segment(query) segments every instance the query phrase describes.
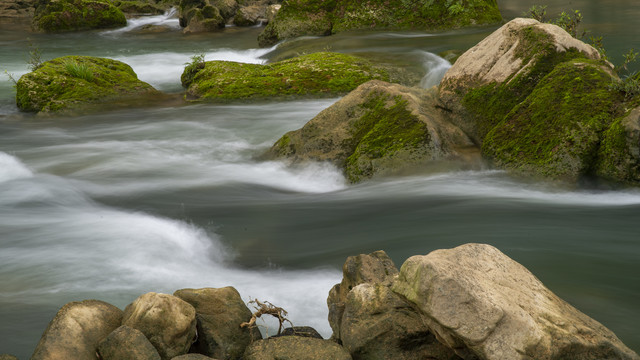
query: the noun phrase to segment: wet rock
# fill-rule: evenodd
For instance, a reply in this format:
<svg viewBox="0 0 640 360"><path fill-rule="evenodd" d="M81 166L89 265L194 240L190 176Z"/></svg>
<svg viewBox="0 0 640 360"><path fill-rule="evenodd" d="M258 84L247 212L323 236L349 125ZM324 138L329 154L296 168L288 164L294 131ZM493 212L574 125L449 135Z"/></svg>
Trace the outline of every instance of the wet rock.
<svg viewBox="0 0 640 360"><path fill-rule="evenodd" d="M269 23L258 39L261 46L269 46L283 40L301 36L322 36L350 30L390 29L399 30L407 30L448 29L480 24L497 23L501 21L501 16L495 1L485 0L452 4L443 2L424 1L412 0L394 3L392 7L385 0L375 0L364 2L348 0L327 1L319 0L297 0L284 2L275 19Z"/></svg>
<svg viewBox="0 0 640 360"><path fill-rule="evenodd" d="M244 360L267 360L290 359L321 360L325 360L329 359L336 360L348 360L352 359L348 352L338 344L332 341L306 337L290 336L275 337L253 342L247 349L244 355Z"/></svg>
<svg viewBox="0 0 640 360"><path fill-rule="evenodd" d="M67 56L44 62L38 69L20 77L16 86L16 102L19 109L28 112L51 113L82 111L89 111L106 107L111 108L137 105L160 98L160 93L147 83L138 80L137 76L130 66L119 61L110 59L84 56Z"/></svg>
<svg viewBox="0 0 640 360"><path fill-rule="evenodd" d="M612 332L596 321L590 318L556 296L525 268L490 245L478 244L466 244L450 250L436 250L425 256L413 256L403 264L398 279L393 286L393 290L415 304L423 314L423 320L442 342L454 350L463 358L498 359L639 359L638 355L626 347Z"/></svg>
<svg viewBox="0 0 640 360"><path fill-rule="evenodd" d="M261 5L253 5L240 8L236 13L234 17L233 23L238 26L250 26L259 25L266 22L266 7Z"/></svg>
<svg viewBox="0 0 640 360"><path fill-rule="evenodd" d="M294 164L306 161L328 161L343 169L348 180L353 183L375 177L442 171L465 168L478 168L482 166L478 149L465 133L448 121L447 116L438 106L436 89L426 90L377 81L371 81L362 85L319 114L300 129L286 134L278 140L266 154L266 158L285 159Z"/></svg>
<svg viewBox="0 0 640 360"><path fill-rule="evenodd" d="M226 23L225 19L221 14L219 9L211 4L208 0L181 0L180 5L180 14L179 21L181 26L184 27L183 32L186 33L193 33L215 31L224 28Z"/></svg>
<svg viewBox="0 0 640 360"><path fill-rule="evenodd" d="M37 30L52 33L119 27L126 26L126 18L122 11L108 1L100 0L53 0L47 1L39 0L35 11L35 15L32 22L32 26Z"/></svg>
<svg viewBox="0 0 640 360"><path fill-rule="evenodd" d="M295 326L293 327L288 327L282 330L280 334L272 337L285 336L291 336L308 337L320 339L324 339L314 328L307 326Z"/></svg>
<svg viewBox="0 0 640 360"><path fill-rule="evenodd" d="M198 352L221 360L234 359L241 359L246 348L252 341L263 338L257 328L242 328L240 324L250 321L252 314L245 304L237 290L232 287L222 288L184 289L176 291L174 295L192 305L196 312L198 337L197 341L193 344L192 349Z"/></svg>
<svg viewBox="0 0 640 360"><path fill-rule="evenodd" d="M120 326L123 314L121 310L110 304L96 300L87 300L80 302L72 302L67 304L60 309L43 334L31 358L33 360L61 360L72 359L83 360L98 359L96 352L99 342Z"/></svg>
<svg viewBox="0 0 640 360"><path fill-rule="evenodd" d="M162 359L168 359L187 353L196 338L196 313L194 307L188 303L172 295L151 292L140 296L125 308L122 324L140 331L145 335L158 351Z"/></svg>

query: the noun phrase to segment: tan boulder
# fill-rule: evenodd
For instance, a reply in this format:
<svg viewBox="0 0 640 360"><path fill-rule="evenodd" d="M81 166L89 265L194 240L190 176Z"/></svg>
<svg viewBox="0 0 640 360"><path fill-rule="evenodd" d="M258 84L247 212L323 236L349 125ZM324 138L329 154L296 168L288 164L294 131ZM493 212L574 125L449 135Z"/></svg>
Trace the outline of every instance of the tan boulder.
<svg viewBox="0 0 640 360"><path fill-rule="evenodd" d="M48 326L38 344L31 358L33 360L87 360L98 359L96 352L99 342L119 326L122 319L122 310L110 304L96 300L87 300L80 302L71 302L62 307Z"/></svg>
<svg viewBox="0 0 640 360"><path fill-rule="evenodd" d="M160 355L143 333L138 330L123 325L118 328L101 341L98 347L98 351L101 360L161 360Z"/></svg>
<svg viewBox="0 0 640 360"><path fill-rule="evenodd" d="M453 249L434 251L425 256L413 256L404 263L392 290L415 304L422 313L425 322L441 341L453 349L463 358L497 359L541 359L640 359L638 355L629 349L609 330L556 296L525 268L490 245L478 244L466 244Z"/></svg>
<svg viewBox="0 0 640 360"><path fill-rule="evenodd" d="M236 289L232 287L222 288L184 289L176 291L173 295L192 305L196 310L198 338L192 347L198 352L222 360L241 359L246 348L252 341L263 338L257 328L241 328L241 324L250 320L252 315Z"/></svg>
<svg viewBox="0 0 640 360"><path fill-rule="evenodd" d="M342 347L333 341L308 337L288 336L274 337L253 342L247 349L243 358L245 360L269 360L292 359L319 360L350 360L352 359L348 352Z"/></svg>
<svg viewBox="0 0 640 360"><path fill-rule="evenodd" d="M196 313L194 307L188 303L172 295L150 292L139 297L125 308L122 324L140 331L145 335L158 351L162 359L169 359L187 353L196 337Z"/></svg>

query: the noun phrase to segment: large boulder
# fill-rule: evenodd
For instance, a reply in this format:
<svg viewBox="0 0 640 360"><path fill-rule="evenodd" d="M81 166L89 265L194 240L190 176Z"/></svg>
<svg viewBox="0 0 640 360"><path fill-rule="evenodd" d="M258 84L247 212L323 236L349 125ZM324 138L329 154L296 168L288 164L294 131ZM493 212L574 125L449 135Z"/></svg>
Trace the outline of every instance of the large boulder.
<svg viewBox="0 0 640 360"><path fill-rule="evenodd" d="M194 351L221 360L241 359L246 348L252 341L263 338L257 328L244 328L239 325L251 319L252 314L235 288L230 287L222 288L184 289L176 291L173 295L192 305L196 310L198 340L191 346Z"/></svg>
<svg viewBox="0 0 640 360"><path fill-rule="evenodd" d="M160 360L161 358L158 352L142 332L124 325L118 328L111 333L104 339L100 343L97 350L101 360Z"/></svg>
<svg viewBox="0 0 640 360"><path fill-rule="evenodd" d="M141 331L155 347L163 360L167 360L179 355L186 354L196 338L196 313L194 307L188 303L172 295L150 292L139 297L125 308L122 324Z"/></svg>
<svg viewBox="0 0 640 360"><path fill-rule="evenodd" d="M359 85L371 79L380 79L389 80L389 73L385 68L374 65L364 59L344 54L323 52L298 57L266 65L240 63L225 61L209 61L192 71L193 65L188 66L182 76L182 85L187 88L187 98L194 100L221 101L281 97L296 97L313 95L320 96L334 96L344 94L354 89Z"/></svg>
<svg viewBox="0 0 640 360"><path fill-rule="evenodd" d="M435 89L427 90L376 81L372 81L364 84L319 114L300 129L286 134L276 142L266 154L267 158L288 160L294 163L311 160L316 161L328 161L343 169L348 180L355 183L373 177L422 171L441 171L445 169L480 166L478 149L465 133L447 121L447 114L439 108Z"/></svg>
<svg viewBox="0 0 640 360"><path fill-rule="evenodd" d="M553 70L556 65L575 58L600 59L600 55L596 49L572 37L565 31L556 25L541 23L533 19L517 18L507 23L460 56L446 73L440 84L440 99L443 106L461 115L453 120L476 142L481 144L486 135L513 107L521 102L531 93L538 82Z"/></svg>
<svg viewBox="0 0 640 360"><path fill-rule="evenodd" d="M96 300L86 300L81 302L71 302L61 308L45 330L31 358L33 360L65 360L69 359L86 360L98 360L96 353L99 342L120 326L123 314L122 310L110 304Z"/></svg>
<svg viewBox="0 0 640 360"><path fill-rule="evenodd" d="M291 359L320 360L350 360L352 359L348 352L342 347L333 341L308 337L290 336L284 336L280 337L274 337L253 342L247 349L243 358L245 360L268 360Z"/></svg>
<svg viewBox="0 0 640 360"><path fill-rule="evenodd" d="M16 88L16 104L23 111L45 113L52 113L70 111L85 111L93 108L125 106L130 106L159 97L160 93L147 83L140 81L130 66L119 61L110 59L84 56L66 56L44 62L38 69L24 75L18 80Z"/></svg>
<svg viewBox="0 0 640 360"><path fill-rule="evenodd" d="M421 312L425 322L438 338L464 358L495 359L541 359L640 359L638 355L629 349L609 330L556 296L525 268L492 246L483 244L466 244L453 249L434 251L425 256L413 256L402 265L398 279L393 286L393 290L415 304Z"/></svg>
<svg viewBox="0 0 640 360"><path fill-rule="evenodd" d="M398 272L391 259L381 250L368 255L361 255L349 257L343 266L343 280L331 290L327 301L329 309L329 321L333 331L332 338L342 344L351 354L354 359L425 359L459 359L452 350L439 343L423 322L419 313L405 300L389 289Z"/></svg>
<svg viewBox="0 0 640 360"><path fill-rule="evenodd" d="M375 0L364 2L356 0L337 0L333 1L315 0L290 0L285 2L273 21L269 23L258 39L261 46L268 46L283 40L301 36L319 36L351 30L366 29L426 30L458 28L464 26L494 23L498 23L502 19L495 0L457 1L430 1L412 0L397 2L390 6L388 2L383 0Z"/></svg>
<svg viewBox="0 0 640 360"><path fill-rule="evenodd" d="M106 0L39 0L35 11L35 15L32 21L32 25L36 30L53 33L94 29L111 28L125 26L127 22L124 13L110 2Z"/></svg>

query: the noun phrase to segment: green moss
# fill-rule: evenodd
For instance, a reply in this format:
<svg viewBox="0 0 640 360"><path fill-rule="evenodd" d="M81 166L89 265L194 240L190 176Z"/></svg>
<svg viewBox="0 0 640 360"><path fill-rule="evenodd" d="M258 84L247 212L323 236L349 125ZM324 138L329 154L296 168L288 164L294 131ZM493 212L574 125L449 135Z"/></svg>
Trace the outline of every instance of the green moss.
<svg viewBox="0 0 640 360"><path fill-rule="evenodd" d="M602 63L592 60L580 59L566 62L557 66L534 87L532 92L520 103L515 106L485 137L482 148L483 155L492 160L499 167L509 169L517 173L534 174L547 178L575 181L591 172L598 148L601 134L617 116L620 95L609 90L608 86L612 80L611 75L602 69Z"/></svg>
<svg viewBox="0 0 640 360"><path fill-rule="evenodd" d="M290 0L284 3L274 21L267 25L259 40L261 46L267 46L282 40L300 36L313 36L326 35L350 30L369 29L410 30L429 30L459 28L464 26L497 23L502 19L495 0L401 0L393 2L388 0Z"/></svg>
<svg viewBox="0 0 640 360"><path fill-rule="evenodd" d="M122 11L106 0L53 0L38 8L32 22L33 27L44 32L62 32L117 27L126 25L126 19Z"/></svg>
<svg viewBox="0 0 640 360"><path fill-rule="evenodd" d="M347 93L366 81L374 79L388 80L389 76L387 71L373 65L367 61L350 55L323 52L303 56L267 65L248 64L222 61L213 61L207 62L204 68L196 73L187 90L188 95L195 99L215 101L241 99L319 95L332 96Z"/></svg>
<svg viewBox="0 0 640 360"><path fill-rule="evenodd" d="M139 1L116 0L112 3L124 13L133 14L163 14L169 7L161 5L151 2Z"/></svg>
<svg viewBox="0 0 640 360"><path fill-rule="evenodd" d="M505 81L500 84L488 84L471 90L464 95L463 104L473 117L477 127L478 137L482 139L516 106L529 96L540 80L549 74L557 65L573 59L585 58L583 54L573 48L563 52L558 52L549 35L533 27L524 28L518 36L521 40L514 54L522 60L523 67L528 64L533 63L529 70Z"/></svg>
<svg viewBox="0 0 640 360"><path fill-rule="evenodd" d="M129 65L115 60L82 56L66 56L45 62L37 70L22 76L17 83L16 103L21 110L32 112L54 112L78 109L90 104L102 103L121 98L135 99L135 95L158 93L151 86L137 79L136 75ZM70 71L68 68L81 69L81 72Z"/></svg>
<svg viewBox="0 0 640 360"><path fill-rule="evenodd" d="M350 147L354 149L352 154L347 158L345 166L345 174L352 183L358 182L365 178L370 178L376 170L372 161L393 156L400 151L406 152L419 151L429 142L430 135L426 124L421 121L407 109L407 101L398 96L392 99L388 96L382 95L371 95L361 106L366 112L353 125L351 129L352 134Z"/></svg>

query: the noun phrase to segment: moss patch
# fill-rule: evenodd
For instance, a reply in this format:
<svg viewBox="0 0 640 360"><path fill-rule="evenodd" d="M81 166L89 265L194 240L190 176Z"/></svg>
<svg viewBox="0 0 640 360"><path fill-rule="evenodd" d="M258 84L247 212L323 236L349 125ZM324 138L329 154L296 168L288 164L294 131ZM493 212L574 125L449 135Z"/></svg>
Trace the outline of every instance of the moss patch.
<svg viewBox="0 0 640 360"><path fill-rule="evenodd" d="M365 112L358 120L353 123L351 130L352 135L350 140L353 153L347 158L345 166L345 174L350 182L355 183L365 178L370 178L376 171L375 161L381 162L380 159L389 158L400 152L422 152L430 138L428 127L407 109L407 101L398 96L393 98L379 94L370 96L361 106Z"/></svg>
<svg viewBox="0 0 640 360"><path fill-rule="evenodd" d="M601 68L602 64L596 61L581 59L562 63L541 80L526 99L512 109L485 137L482 148L483 154L494 162L498 167L509 169L517 173L536 174L546 178L567 180L575 182L582 176L589 174L596 157L600 140L600 134L611 125L612 121L618 116L618 105L621 101L620 95L608 89L612 76Z"/></svg>
<svg viewBox="0 0 640 360"><path fill-rule="evenodd" d="M119 61L101 58L81 56L66 56L48 61L35 71L22 76L17 83L16 103L19 108L24 111L49 113L70 110L82 109L91 104L103 103L126 98L132 101L138 96L154 94L159 94L156 90L148 84L139 80L130 66Z"/></svg>
<svg viewBox="0 0 640 360"><path fill-rule="evenodd" d="M502 19L495 0L401 0L393 2L388 0L290 0L284 3L275 20L269 23L259 38L260 46L267 46L286 39L302 36L319 36L351 30L368 29L415 30L428 30L458 28L471 25L499 23Z"/></svg>
<svg viewBox="0 0 640 360"><path fill-rule="evenodd" d="M192 76L185 76L187 89L187 96L199 100L219 101L243 99L299 96L333 96L346 93L354 89L360 84L373 79L388 80L389 76L387 70L375 66L365 60L352 56L343 54L322 52L290 59L267 65L247 64L224 61L214 61L206 62L205 67Z"/></svg>
<svg viewBox="0 0 640 360"><path fill-rule="evenodd" d="M125 26L127 22L123 12L110 2L105 0L53 0L43 5L39 6L33 19L32 25L35 29L46 32L63 32L116 27Z"/></svg>

